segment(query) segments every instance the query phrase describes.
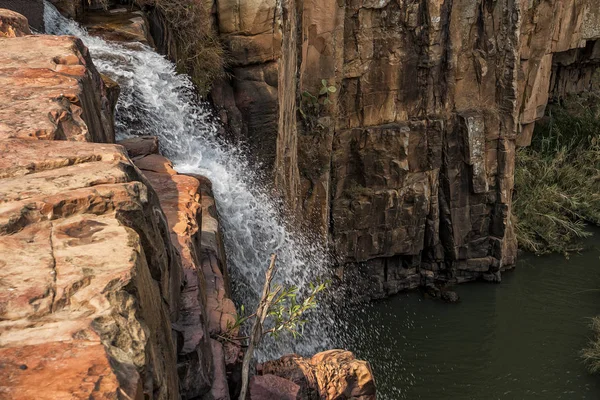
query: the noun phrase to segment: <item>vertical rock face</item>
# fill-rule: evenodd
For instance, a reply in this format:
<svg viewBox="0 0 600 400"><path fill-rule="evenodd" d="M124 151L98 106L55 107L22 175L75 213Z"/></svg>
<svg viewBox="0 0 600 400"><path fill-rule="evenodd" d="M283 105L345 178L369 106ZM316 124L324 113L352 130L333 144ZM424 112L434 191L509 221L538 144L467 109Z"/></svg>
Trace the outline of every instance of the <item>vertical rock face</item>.
<svg viewBox="0 0 600 400"><path fill-rule="evenodd" d="M500 271L515 264L516 244L510 220L516 145L526 143L536 119L542 116L551 84L556 96L588 86L597 57L598 9L592 0L535 2L512 0L345 1L287 0L278 8L275 1L248 1L240 8L226 2L215 2L220 30L234 57L234 83L217 89L216 102L222 101L229 116L241 111L240 134L248 139L250 146L260 147L256 154L274 173L276 183L291 208L306 218L313 229L327 237L348 273L365 272L365 289L378 296L437 280L457 282L479 278L500 280ZM276 86L261 83L266 76L279 77L270 79ZM261 21L254 30L244 21ZM230 93L236 101L226 101L224 93ZM308 94L321 100L316 107Z"/></svg>
<svg viewBox="0 0 600 400"><path fill-rule="evenodd" d="M516 140L519 145L526 145L530 143L535 121L543 116L549 97L558 97L591 89L593 84L593 76L600 63L600 8L596 2L591 0L548 1L539 3L522 2L523 17L520 46L521 67L519 77L519 102L520 112L519 116L522 127Z"/></svg>
<svg viewBox="0 0 600 400"><path fill-rule="evenodd" d="M182 398L198 398L210 392L215 399L229 399L229 393L225 366L233 367L237 362L239 347L229 342L224 345L210 337L225 334L229 324L234 324L237 316L231 297L220 230L209 182L206 178L183 175L173 170L170 161L157 154L158 149L151 138L136 138L122 142L156 192L167 219L171 240L182 262L183 275L178 319L173 326L178 338L177 368ZM227 350L225 355L223 345Z"/></svg>

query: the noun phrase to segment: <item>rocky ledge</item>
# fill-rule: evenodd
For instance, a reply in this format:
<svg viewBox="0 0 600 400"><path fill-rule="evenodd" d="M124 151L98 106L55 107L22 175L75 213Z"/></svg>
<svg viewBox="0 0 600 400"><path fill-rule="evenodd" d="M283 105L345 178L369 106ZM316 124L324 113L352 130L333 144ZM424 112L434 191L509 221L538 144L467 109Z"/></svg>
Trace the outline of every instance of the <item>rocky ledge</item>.
<svg viewBox="0 0 600 400"><path fill-rule="evenodd" d="M31 36L24 17L0 8L0 42L4 50L0 57L0 97L4 105L0 110L0 272L0 399L143 399L229 399L234 394L241 347L235 342L222 343L215 340L237 316L230 294L225 255L210 182L205 177L177 174L170 161L160 155L158 140L152 137L136 138L114 144L113 110L118 96L118 85L100 76L81 41L73 37ZM368 365L347 369L347 358L339 359L341 365L326 377L333 383L313 387L325 398L351 398L358 391L345 389L359 382L373 381ZM284 376L291 386L298 385L294 379ZM346 387L335 382L349 381Z"/></svg>

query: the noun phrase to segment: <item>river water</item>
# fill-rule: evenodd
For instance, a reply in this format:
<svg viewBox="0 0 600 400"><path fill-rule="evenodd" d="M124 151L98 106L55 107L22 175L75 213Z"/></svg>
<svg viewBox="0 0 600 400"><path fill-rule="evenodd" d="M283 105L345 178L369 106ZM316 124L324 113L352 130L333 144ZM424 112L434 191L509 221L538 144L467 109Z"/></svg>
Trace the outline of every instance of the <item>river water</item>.
<svg viewBox="0 0 600 400"><path fill-rule="evenodd" d="M567 260L561 256L521 256L516 270L504 273L501 284L473 283L454 287L461 297L459 304L448 304L428 299L415 292L401 294L349 314L347 346L360 358L369 360L374 370L381 399L431 399L600 399L600 376L589 376L579 358L579 352L590 339L589 318L600 313L600 230L595 236L588 243L590 249Z"/></svg>

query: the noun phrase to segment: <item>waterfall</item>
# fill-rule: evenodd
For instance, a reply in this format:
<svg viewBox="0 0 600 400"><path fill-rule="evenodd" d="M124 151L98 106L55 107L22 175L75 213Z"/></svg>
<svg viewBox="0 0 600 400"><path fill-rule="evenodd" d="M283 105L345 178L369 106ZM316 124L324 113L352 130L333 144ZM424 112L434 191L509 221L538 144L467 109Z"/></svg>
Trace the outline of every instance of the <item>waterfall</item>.
<svg viewBox="0 0 600 400"><path fill-rule="evenodd" d="M159 139L161 152L173 161L177 172L202 174L211 180L224 235L228 266L235 284L234 299L239 304L245 304L248 310L256 304L263 285L264 277L271 252L278 255L278 269L276 281L304 289L317 277L325 274L328 261L326 249L315 239L291 231L280 216L278 205L269 195L268 185L263 184L241 149L228 144L218 137L218 123L212 115L210 109L195 96L193 85L187 76L176 73L174 64L147 46L139 43L115 43L91 36L75 22L64 17L50 4L45 2L45 27L48 34L78 36L88 48L98 70L118 82L121 87L121 93L116 109L116 130L118 139L143 135L156 135ZM306 354L321 350L330 344L325 328L334 324L331 314L323 304L311 316L303 337L298 340L280 337L277 341L268 340L259 353L259 359L272 358L291 352Z"/></svg>

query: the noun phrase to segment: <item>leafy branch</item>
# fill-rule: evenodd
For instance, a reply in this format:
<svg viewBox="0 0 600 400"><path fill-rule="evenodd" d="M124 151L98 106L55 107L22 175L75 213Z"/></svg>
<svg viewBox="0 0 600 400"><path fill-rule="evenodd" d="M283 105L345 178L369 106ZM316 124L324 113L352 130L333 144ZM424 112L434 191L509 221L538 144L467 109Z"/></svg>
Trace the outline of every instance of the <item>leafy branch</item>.
<svg viewBox="0 0 600 400"><path fill-rule="evenodd" d="M322 79L321 82L322 85L317 95L315 95L308 91L303 91L299 111L308 130L313 130L319 126L317 121L322 112L325 107L333 104L330 98L330 94L337 92L337 88L333 85L329 85L326 79Z"/></svg>
<svg viewBox="0 0 600 400"><path fill-rule="evenodd" d="M276 255L272 253L270 265L267 271L262 296L256 311L248 316L244 315L245 310L242 305L240 315L234 323L228 326L228 330L223 339L228 340L249 340L242 366L242 388L239 400L245 400L249 381L249 369L255 348L267 334L277 338L281 332L286 331L292 334L294 338L303 333L304 326L307 321L303 316L308 311L317 307L317 295L327 288L328 282L318 282L310 285L310 292L304 300L298 301L298 288L294 286L286 288L278 284L271 290L271 284L276 271ZM241 337L232 335L241 327L253 318L253 326L250 336ZM264 330L265 324L268 317L271 328Z"/></svg>

